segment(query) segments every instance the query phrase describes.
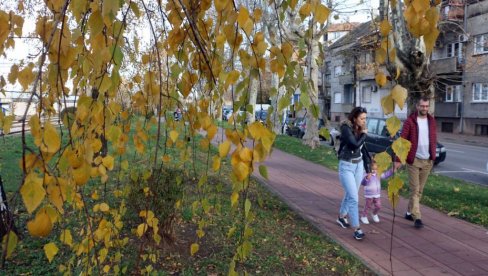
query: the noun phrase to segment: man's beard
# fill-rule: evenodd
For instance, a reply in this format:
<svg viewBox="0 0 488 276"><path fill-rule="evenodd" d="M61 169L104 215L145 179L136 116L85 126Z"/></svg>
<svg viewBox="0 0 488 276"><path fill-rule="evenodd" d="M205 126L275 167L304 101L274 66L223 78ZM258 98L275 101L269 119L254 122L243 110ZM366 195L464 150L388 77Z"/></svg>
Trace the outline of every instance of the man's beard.
<svg viewBox="0 0 488 276"><path fill-rule="evenodd" d="M418 111L419 115L424 116L426 116L428 113L428 111L420 110Z"/></svg>

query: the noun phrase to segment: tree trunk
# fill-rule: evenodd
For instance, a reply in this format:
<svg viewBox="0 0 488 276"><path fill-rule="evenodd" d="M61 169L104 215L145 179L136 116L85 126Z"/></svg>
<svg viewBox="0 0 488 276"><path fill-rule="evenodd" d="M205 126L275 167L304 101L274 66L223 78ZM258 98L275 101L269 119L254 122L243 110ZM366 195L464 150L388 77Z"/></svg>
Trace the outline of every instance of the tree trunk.
<svg viewBox="0 0 488 276"><path fill-rule="evenodd" d="M248 104L253 106L253 114L248 114L250 113L246 112L247 123L253 123L255 120L256 104L257 96L258 92L259 82L257 75L257 74L252 73L250 74L249 99Z"/></svg>
<svg viewBox="0 0 488 276"><path fill-rule="evenodd" d="M268 110L268 116L270 116L270 120L273 125L272 128L275 133L280 134L278 133L284 134L284 118L286 110L280 112L278 109L278 105L279 101L285 94L285 89L279 87L279 76L273 73L271 81L271 89L275 89L276 93L271 98L271 104L273 111L270 115Z"/></svg>
<svg viewBox="0 0 488 276"><path fill-rule="evenodd" d="M311 82L312 82L311 89L309 92L309 96L312 103L309 109L313 108L318 107L317 102L318 104L318 76L319 70L317 62L320 52L319 45L319 41L314 37L310 42L309 51L307 59L307 70L308 76ZM312 110L308 110L306 114L306 122L307 126L305 134L303 138L303 143L310 146L310 147L314 148L320 145L320 142L318 132L318 120L313 115Z"/></svg>
<svg viewBox="0 0 488 276"><path fill-rule="evenodd" d="M429 67L430 63L429 55L427 55L425 43L422 37L416 38L410 34L404 17L402 13L404 8L403 1L397 1L396 8L391 10L391 21L393 29L390 35L390 39L393 39L394 45L396 52L396 58L394 62L389 60L387 68L391 77L396 78L397 67L402 71L396 82L408 90L407 107L409 112L415 109L415 104L421 97L425 96L433 99L435 90L434 86L435 74L431 72ZM381 0L380 5L383 10L381 15L384 16L388 10L388 4ZM431 110L433 113L434 101L431 101Z"/></svg>

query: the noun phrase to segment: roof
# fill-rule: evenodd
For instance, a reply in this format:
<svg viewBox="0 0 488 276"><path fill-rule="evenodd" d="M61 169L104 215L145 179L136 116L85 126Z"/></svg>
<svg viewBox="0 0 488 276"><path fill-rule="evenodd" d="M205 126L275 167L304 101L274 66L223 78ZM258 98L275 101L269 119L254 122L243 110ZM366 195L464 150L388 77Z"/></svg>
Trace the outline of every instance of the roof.
<svg viewBox="0 0 488 276"><path fill-rule="evenodd" d="M342 23L330 24L328 27L327 31L330 32L337 32L346 31L350 31L357 27L357 26L361 24L362 23L356 22L345 22L347 23Z"/></svg>
<svg viewBox="0 0 488 276"><path fill-rule="evenodd" d="M375 26L376 25L372 24L372 21L368 21L361 24L345 35L332 44L329 48L330 49L338 48L345 45L357 42L359 39L367 35L371 34L375 32Z"/></svg>

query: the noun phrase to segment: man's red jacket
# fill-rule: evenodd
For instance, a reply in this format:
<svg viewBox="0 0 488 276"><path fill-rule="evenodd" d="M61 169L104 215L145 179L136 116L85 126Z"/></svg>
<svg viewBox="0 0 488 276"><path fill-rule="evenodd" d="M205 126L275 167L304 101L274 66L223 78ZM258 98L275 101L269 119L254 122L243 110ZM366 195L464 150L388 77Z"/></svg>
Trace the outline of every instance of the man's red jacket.
<svg viewBox="0 0 488 276"><path fill-rule="evenodd" d="M418 140L419 132L417 120L418 112L414 111L411 115L410 114L405 122L404 121L401 137L410 141L411 143L411 147L406 160L407 164L413 164L417 150L418 146ZM429 132L429 148L430 158L428 159L435 160L436 158L437 134L436 131L436 123L434 117L429 114L427 116L428 120Z"/></svg>

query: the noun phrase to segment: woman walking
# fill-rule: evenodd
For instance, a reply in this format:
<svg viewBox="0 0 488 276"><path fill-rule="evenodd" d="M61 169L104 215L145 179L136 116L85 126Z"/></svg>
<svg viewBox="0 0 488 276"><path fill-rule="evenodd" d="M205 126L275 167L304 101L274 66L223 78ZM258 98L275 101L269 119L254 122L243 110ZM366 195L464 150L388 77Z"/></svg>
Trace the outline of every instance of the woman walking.
<svg viewBox="0 0 488 276"><path fill-rule="evenodd" d="M340 139L341 143L338 151L339 165L339 178L344 191L344 197L342 201L337 222L341 227L346 228L352 227L354 230L354 239L359 240L364 238L365 234L360 228L359 220L358 201L358 193L360 185L364 175L364 170L366 170L368 180L371 174L371 167L370 169L371 158L364 144L367 135L366 122L366 116L367 112L365 108L361 107L355 107L351 112L347 120L342 122L340 128L341 134ZM350 225L347 219L350 218Z"/></svg>

